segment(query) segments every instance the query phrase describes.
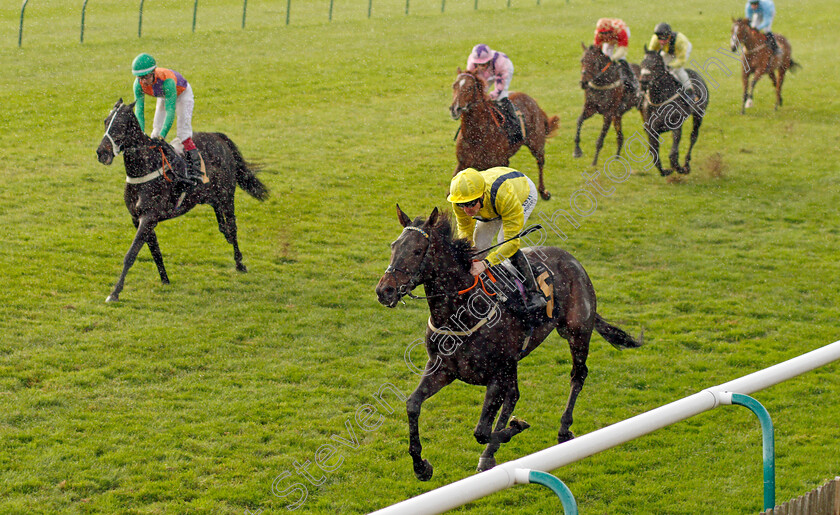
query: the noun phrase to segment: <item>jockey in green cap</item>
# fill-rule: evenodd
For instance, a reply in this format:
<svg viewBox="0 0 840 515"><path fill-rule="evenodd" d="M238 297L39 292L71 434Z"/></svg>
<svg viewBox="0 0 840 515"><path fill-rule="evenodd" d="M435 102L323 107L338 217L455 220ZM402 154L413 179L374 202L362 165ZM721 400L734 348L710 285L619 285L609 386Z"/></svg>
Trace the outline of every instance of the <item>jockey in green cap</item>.
<svg viewBox="0 0 840 515"><path fill-rule="evenodd" d="M181 74L173 70L157 67L155 59L147 53L141 53L132 62L132 72L134 76L135 114L139 122L141 129L145 131L144 102L146 94L157 98L156 108L153 123L152 138L166 138L177 116L176 133L184 148L187 160L187 181L195 185L200 182L202 175L199 152L192 139L192 129L191 124L194 102L192 88Z"/></svg>

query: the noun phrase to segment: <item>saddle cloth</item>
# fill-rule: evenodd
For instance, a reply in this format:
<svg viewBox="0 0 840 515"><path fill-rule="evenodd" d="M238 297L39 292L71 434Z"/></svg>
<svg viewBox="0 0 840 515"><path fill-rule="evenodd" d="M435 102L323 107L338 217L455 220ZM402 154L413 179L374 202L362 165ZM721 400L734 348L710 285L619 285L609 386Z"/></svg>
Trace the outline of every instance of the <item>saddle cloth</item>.
<svg viewBox="0 0 840 515"><path fill-rule="evenodd" d="M525 309L525 289L521 278L521 273L507 260L500 266L493 267L490 272L497 281L485 282L489 290L496 294L498 299L519 317L524 319L528 315ZM542 262L529 260L530 264L538 285L547 300L545 313L539 313L536 319L528 322L535 322L534 326L553 318L554 297L553 274Z"/></svg>

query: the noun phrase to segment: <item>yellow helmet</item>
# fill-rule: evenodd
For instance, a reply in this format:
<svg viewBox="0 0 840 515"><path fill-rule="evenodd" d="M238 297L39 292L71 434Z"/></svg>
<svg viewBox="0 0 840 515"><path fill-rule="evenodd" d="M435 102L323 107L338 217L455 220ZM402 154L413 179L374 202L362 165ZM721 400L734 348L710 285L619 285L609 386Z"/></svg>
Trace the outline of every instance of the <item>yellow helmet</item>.
<svg viewBox="0 0 840 515"><path fill-rule="evenodd" d="M485 191L485 181L483 177L479 172L472 168L468 168L461 171L452 178L450 185L450 194L447 200L453 203L466 203L477 199L483 196Z"/></svg>

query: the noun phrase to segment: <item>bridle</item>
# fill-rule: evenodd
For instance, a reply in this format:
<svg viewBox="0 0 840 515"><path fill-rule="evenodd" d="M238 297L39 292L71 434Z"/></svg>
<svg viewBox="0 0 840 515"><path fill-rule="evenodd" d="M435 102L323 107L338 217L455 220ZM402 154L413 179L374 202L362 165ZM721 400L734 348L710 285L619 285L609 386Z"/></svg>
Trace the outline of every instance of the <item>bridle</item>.
<svg viewBox="0 0 840 515"><path fill-rule="evenodd" d="M609 84L603 86L594 84L600 77L607 73L612 66L613 62L609 61L605 67L598 73L593 77L586 82L587 87L595 90L612 89L620 85L620 79L616 82Z"/></svg>
<svg viewBox="0 0 840 515"><path fill-rule="evenodd" d="M123 105L119 105L114 107L112 111L112 115L111 120L107 128L103 137L108 138L112 146L112 152L115 157L121 153L122 149L120 145L118 145L110 134L111 128L116 118L120 108Z"/></svg>
<svg viewBox="0 0 840 515"><path fill-rule="evenodd" d="M461 108L460 103L458 107L465 112L469 110L471 106L484 102L484 96L482 92L479 92L480 99L467 103ZM478 89L479 82L473 74L469 73L461 73L456 79L456 83L458 83L460 78L462 82L463 81L462 77L470 77L473 81L473 88ZM462 83L459 87L459 92L464 90Z"/></svg>
<svg viewBox="0 0 840 515"><path fill-rule="evenodd" d="M440 296L444 296L445 294L436 295L425 297L414 296L411 292L419 285L419 282L426 265L426 261L431 244L429 233L418 227L406 226L403 232L408 231L415 231L419 233L426 239L427 243L424 253L419 265L414 273L391 264L385 269L385 274L399 272L409 277L409 281L398 288L397 291L400 297L407 296L413 299L422 299Z"/></svg>

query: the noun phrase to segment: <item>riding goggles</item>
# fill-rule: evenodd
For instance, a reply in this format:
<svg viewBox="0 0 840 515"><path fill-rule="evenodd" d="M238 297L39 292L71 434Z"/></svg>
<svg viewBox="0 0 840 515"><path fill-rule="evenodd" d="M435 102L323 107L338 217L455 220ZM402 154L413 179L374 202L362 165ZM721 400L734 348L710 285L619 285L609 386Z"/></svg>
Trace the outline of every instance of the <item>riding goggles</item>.
<svg viewBox="0 0 840 515"><path fill-rule="evenodd" d="M468 202L459 203L455 204L459 207L464 208L470 208L474 206L479 202L480 198L480 197Z"/></svg>

